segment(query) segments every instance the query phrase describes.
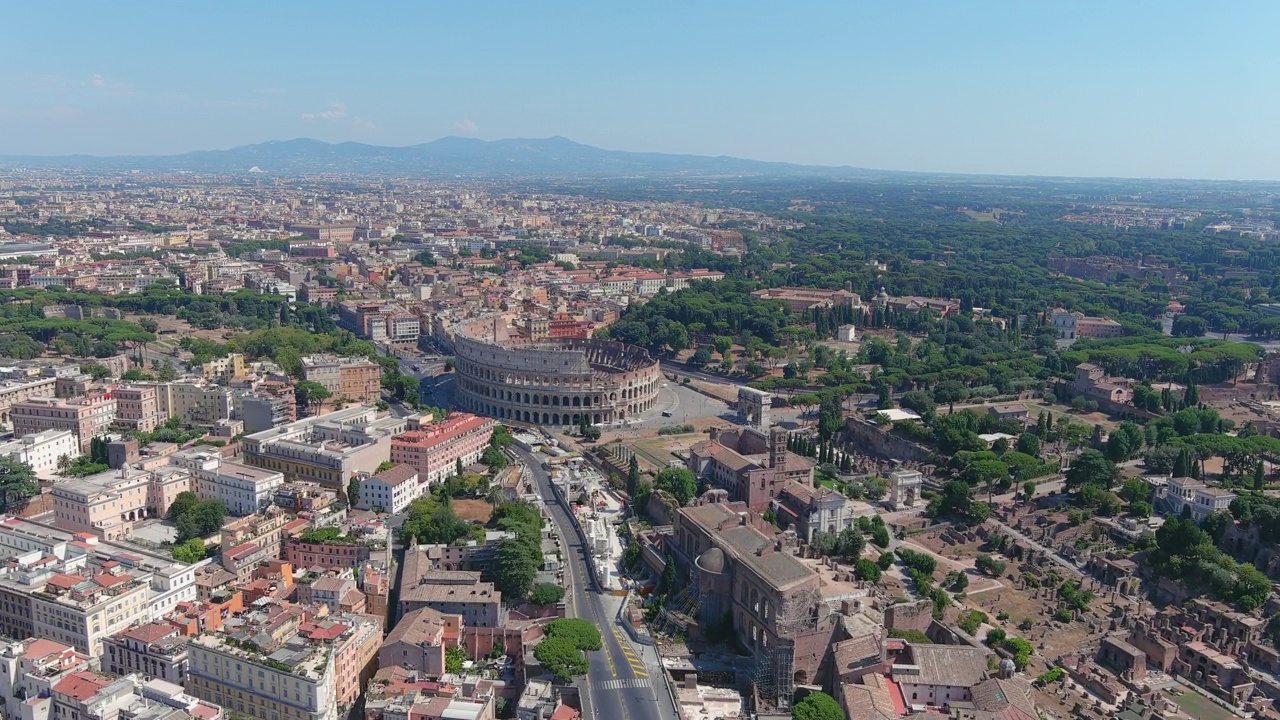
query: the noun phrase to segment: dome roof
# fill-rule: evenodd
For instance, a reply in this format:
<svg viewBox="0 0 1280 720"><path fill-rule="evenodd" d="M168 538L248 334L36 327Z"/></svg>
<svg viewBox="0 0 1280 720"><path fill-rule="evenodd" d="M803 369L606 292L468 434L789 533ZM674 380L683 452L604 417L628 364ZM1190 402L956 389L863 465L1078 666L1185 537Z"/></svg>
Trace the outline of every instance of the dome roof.
<svg viewBox="0 0 1280 720"><path fill-rule="evenodd" d="M1016 666L1013 660L1009 658L1005 658L1000 661L999 667L1002 673L1006 676L1010 676L1016 671Z"/></svg>
<svg viewBox="0 0 1280 720"><path fill-rule="evenodd" d="M699 556L697 560L697 564L699 568L705 571L718 574L724 572L725 564L725 558L723 553L718 547L712 547Z"/></svg>

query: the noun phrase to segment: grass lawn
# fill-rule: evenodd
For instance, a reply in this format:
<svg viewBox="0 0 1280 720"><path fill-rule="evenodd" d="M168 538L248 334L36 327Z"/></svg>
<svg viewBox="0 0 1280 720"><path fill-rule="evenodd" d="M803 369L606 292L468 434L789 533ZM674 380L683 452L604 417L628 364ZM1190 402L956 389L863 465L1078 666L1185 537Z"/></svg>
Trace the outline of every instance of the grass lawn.
<svg viewBox="0 0 1280 720"><path fill-rule="evenodd" d="M1211 700L1193 691L1187 691L1176 697L1176 702L1182 710L1192 717L1201 720L1231 720L1234 715Z"/></svg>

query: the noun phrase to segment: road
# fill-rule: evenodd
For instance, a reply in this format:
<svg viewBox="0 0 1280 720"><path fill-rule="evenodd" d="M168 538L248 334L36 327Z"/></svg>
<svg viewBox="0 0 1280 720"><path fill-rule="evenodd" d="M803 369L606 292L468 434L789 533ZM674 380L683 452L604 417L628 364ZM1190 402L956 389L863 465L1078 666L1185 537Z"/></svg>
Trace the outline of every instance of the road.
<svg viewBox="0 0 1280 720"><path fill-rule="evenodd" d="M646 720L654 717L673 720L677 717L661 676L647 668L615 622L618 603L610 596L597 592L587 565L587 555L566 508L559 502L540 460L535 455L513 448L533 474L539 493L547 502L548 510L562 544L565 560L568 615L592 621L602 631L603 650L587 653L590 664L586 680L577 682L583 693L584 717L608 720Z"/></svg>

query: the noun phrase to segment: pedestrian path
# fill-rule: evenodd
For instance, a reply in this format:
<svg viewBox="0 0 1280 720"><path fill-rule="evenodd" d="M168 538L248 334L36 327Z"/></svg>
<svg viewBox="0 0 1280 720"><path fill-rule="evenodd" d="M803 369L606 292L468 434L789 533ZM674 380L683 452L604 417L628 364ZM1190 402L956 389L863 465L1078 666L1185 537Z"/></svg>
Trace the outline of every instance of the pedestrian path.
<svg viewBox="0 0 1280 720"><path fill-rule="evenodd" d="M615 679L593 684L593 688L604 690L617 690L628 689L651 688L650 680L643 678L636 679Z"/></svg>

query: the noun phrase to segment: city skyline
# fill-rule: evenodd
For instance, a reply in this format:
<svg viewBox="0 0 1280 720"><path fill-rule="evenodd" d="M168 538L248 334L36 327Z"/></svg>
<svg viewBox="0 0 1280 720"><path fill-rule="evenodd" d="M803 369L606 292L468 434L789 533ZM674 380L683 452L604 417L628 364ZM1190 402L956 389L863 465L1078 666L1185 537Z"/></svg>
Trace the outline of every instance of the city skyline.
<svg viewBox="0 0 1280 720"><path fill-rule="evenodd" d="M0 155L167 155L300 137L404 147L454 135L481 139L565 137L596 147L637 152L677 153L883 170L1010 175L1278 180L1279 143L1259 121L1277 109L1264 88L1277 62L1264 37L1280 9L1261 3L1242 3L1232 15L1205 15L1191 3L1137 3L1120 6L994 3L963 10L939 3L913 7L780 7L752 4L647 7L643 14L570 2L536 9L513 4L486 8L403 5L351 13L339 4L316 4L310 13L232 3L215 10L142 4L106 7L83 5L58 15L34 6L14 10L14 26L24 28L0 53L11 71L0 78Z"/></svg>

